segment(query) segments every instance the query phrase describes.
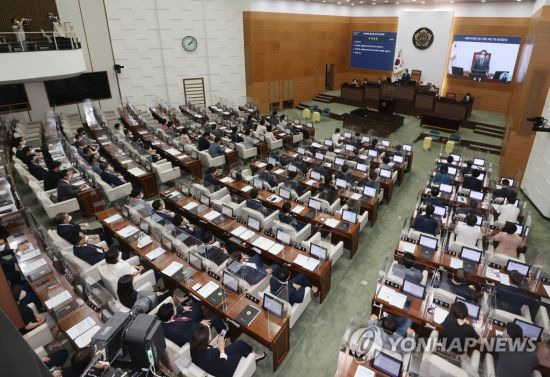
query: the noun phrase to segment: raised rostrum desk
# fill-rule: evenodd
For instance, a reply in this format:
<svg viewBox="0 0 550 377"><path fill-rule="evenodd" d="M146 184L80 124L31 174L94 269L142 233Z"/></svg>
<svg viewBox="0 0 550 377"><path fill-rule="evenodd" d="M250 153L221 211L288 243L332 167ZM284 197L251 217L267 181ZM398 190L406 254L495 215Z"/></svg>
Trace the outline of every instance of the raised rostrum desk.
<svg viewBox="0 0 550 377"><path fill-rule="evenodd" d="M229 323L233 341L242 331L272 351L273 355L273 370L277 369L289 352L289 320L287 315L280 319L262 310L262 303L257 304L245 298L244 293L237 294L233 293L227 296L227 300L217 305L213 304L198 293L198 289L193 288L198 282L203 286L212 280L219 285L220 283L203 271L196 271L188 280L177 280L171 276L162 275L168 285L174 288L179 288L201 299L201 303L214 313L231 320ZM123 218L117 222L108 224L103 220L118 213L115 209L111 208L96 214L98 219L108 231L118 238L123 245L144 260L159 273L173 262L178 262L185 266L191 267L186 261L175 253L168 251L154 260L149 260L145 255L158 247L165 248L153 238L152 243L142 248L137 248L137 242L130 242L117 236L116 230L130 223L127 219ZM238 325L236 319L246 305L252 305L261 311L252 323L248 326Z"/></svg>
<svg viewBox="0 0 550 377"><path fill-rule="evenodd" d="M457 132L462 122L461 118L451 115L444 115L440 113L422 113L421 123L422 127L437 128L446 131Z"/></svg>

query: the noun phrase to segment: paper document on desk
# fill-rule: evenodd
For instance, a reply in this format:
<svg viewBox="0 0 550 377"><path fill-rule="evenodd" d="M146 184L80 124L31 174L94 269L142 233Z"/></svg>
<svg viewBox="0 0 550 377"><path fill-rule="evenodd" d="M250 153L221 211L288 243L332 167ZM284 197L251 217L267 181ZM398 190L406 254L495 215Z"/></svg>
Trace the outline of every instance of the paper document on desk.
<svg viewBox="0 0 550 377"><path fill-rule="evenodd" d="M375 373L373 370L369 369L366 368L360 365L358 365L354 377L375 377Z"/></svg>
<svg viewBox="0 0 550 377"><path fill-rule="evenodd" d="M331 219L326 219L324 223L328 226L334 228L338 225L340 221L336 219L333 219L329 218Z"/></svg>
<svg viewBox="0 0 550 377"><path fill-rule="evenodd" d="M229 148L225 148L224 151L224 153L229 153L233 152L233 149Z"/></svg>
<svg viewBox="0 0 550 377"><path fill-rule="evenodd" d="M253 242L253 246L255 246L263 250L269 250L275 243L275 242L262 236L260 236Z"/></svg>
<svg viewBox="0 0 550 377"><path fill-rule="evenodd" d="M464 268L463 267L463 261L460 259L459 259L452 257L450 263L450 267L456 269Z"/></svg>
<svg viewBox="0 0 550 377"><path fill-rule="evenodd" d="M358 193L354 193L353 195L352 193L351 199L358 200L362 198L362 195Z"/></svg>
<svg viewBox="0 0 550 377"><path fill-rule="evenodd" d="M390 302L389 300L390 305L394 306L401 309L403 308L406 302L407 298L407 296L398 292L394 292L392 296L390 298Z"/></svg>
<svg viewBox="0 0 550 377"><path fill-rule="evenodd" d="M333 165L332 164L327 162L323 164L325 165L324 166L329 168Z"/></svg>
<svg viewBox="0 0 550 377"><path fill-rule="evenodd" d="M283 169L278 169L273 173L278 174L284 174L285 172L285 170Z"/></svg>
<svg viewBox="0 0 550 377"><path fill-rule="evenodd" d="M127 226L118 231L117 232L118 235L123 238L128 238L140 230L136 227L132 225L127 225Z"/></svg>
<svg viewBox="0 0 550 377"><path fill-rule="evenodd" d="M276 242L273 246L268 249L268 252L275 255L279 254L284 248L284 245L277 243Z"/></svg>
<svg viewBox="0 0 550 377"><path fill-rule="evenodd" d="M499 280L501 284L510 286L510 282L509 275L505 273L500 273L500 278Z"/></svg>
<svg viewBox="0 0 550 377"><path fill-rule="evenodd" d="M378 294L377 297L382 300L388 302L390 302L391 298L395 292L396 291L387 286L383 285L380 289Z"/></svg>
<svg viewBox="0 0 550 377"><path fill-rule="evenodd" d="M198 206L198 203L194 202L190 202L188 203L184 206L182 207L186 210L191 210Z"/></svg>
<svg viewBox="0 0 550 377"><path fill-rule="evenodd" d="M223 183L230 183L234 182L234 179L230 177L225 177L219 180Z"/></svg>
<svg viewBox="0 0 550 377"><path fill-rule="evenodd" d="M21 263L20 262L19 267L21 271L24 275L28 275L34 271L42 266L47 264L47 262L44 258L40 258L40 259L27 263Z"/></svg>
<svg viewBox="0 0 550 377"><path fill-rule="evenodd" d="M163 270L162 269L162 273L168 276L172 276L173 275L183 267L183 264L174 261Z"/></svg>
<svg viewBox="0 0 550 377"><path fill-rule="evenodd" d="M260 168L262 168L266 166L267 164L263 162L260 162L256 163L256 166Z"/></svg>
<svg viewBox="0 0 550 377"><path fill-rule="evenodd" d="M310 145L315 148L319 148L323 146L322 145L316 142L314 142Z"/></svg>
<svg viewBox="0 0 550 377"><path fill-rule="evenodd" d="M270 201L274 203L277 203L283 200L283 198L279 197L280 196L274 194L267 198Z"/></svg>
<svg viewBox="0 0 550 377"><path fill-rule="evenodd" d="M69 291L65 290L62 291L62 292L50 298L44 302L44 303L48 309L52 309L58 306L59 306L67 301L72 299L72 296Z"/></svg>
<svg viewBox="0 0 550 377"><path fill-rule="evenodd" d="M443 323L443 322L449 313L449 312L441 307L437 306L436 307L434 311L433 318L433 319L435 323L439 324Z"/></svg>
<svg viewBox="0 0 550 377"><path fill-rule="evenodd" d="M298 206L295 206L292 210L293 213L297 213L297 214L301 213L304 209L304 207L300 205L296 205Z"/></svg>
<svg viewBox="0 0 550 377"><path fill-rule="evenodd" d="M249 185L247 185L243 187L242 186L241 191L246 192L250 191L253 187Z"/></svg>
<svg viewBox="0 0 550 377"><path fill-rule="evenodd" d="M294 261L294 263L299 265L301 266L305 266L305 265L308 261L309 258L307 256L300 254L298 255L297 255Z"/></svg>
<svg viewBox="0 0 550 377"><path fill-rule="evenodd" d="M84 319L70 328L66 332L73 340L84 333L88 330L96 325L96 322L89 316Z"/></svg>
<svg viewBox="0 0 550 377"><path fill-rule="evenodd" d="M167 153L171 155L176 155L181 153L178 149L174 148L170 148L166 150L166 154Z"/></svg>
<svg viewBox="0 0 550 377"><path fill-rule="evenodd" d="M136 168L129 169L128 172L129 173L137 177L141 176L145 174L146 174L146 172L139 168L135 167Z"/></svg>
<svg viewBox="0 0 550 377"><path fill-rule="evenodd" d="M83 348L89 345L91 341L93 336L99 331L101 327L98 325L96 325L91 328L79 336L75 339L75 343L79 348Z"/></svg>
<svg viewBox="0 0 550 377"><path fill-rule="evenodd" d="M543 287L547 295L550 297L550 285L544 285L543 283Z"/></svg>
<svg viewBox="0 0 550 377"><path fill-rule="evenodd" d="M310 179L304 183L311 186L316 185L314 184L318 181L311 179Z"/></svg>
<svg viewBox="0 0 550 377"><path fill-rule="evenodd" d="M255 233L254 232L250 230L246 230L246 231L242 233L242 234L238 237L246 241L250 239L251 237L255 235Z"/></svg>
<svg viewBox="0 0 550 377"><path fill-rule="evenodd" d="M237 228L231 231L231 234L237 237L238 237L247 230L244 226L238 226Z"/></svg>
<svg viewBox="0 0 550 377"><path fill-rule="evenodd" d="M211 221L216 218L222 215L218 212L214 210L212 210L210 211L204 215L204 218L209 221Z"/></svg>
<svg viewBox="0 0 550 377"><path fill-rule="evenodd" d="M125 158L123 159L122 159L119 161L121 165L125 165L133 161L129 158Z"/></svg>
<svg viewBox="0 0 550 377"><path fill-rule="evenodd" d="M79 180L75 182L74 181L73 185L78 186L80 186L86 183L84 180Z"/></svg>
<svg viewBox="0 0 550 377"><path fill-rule="evenodd" d="M40 256L41 252L39 249L34 249L32 250L27 252L23 254L22 254L19 252L16 254L18 258L17 258L20 264L21 263L27 261L36 257Z"/></svg>
<svg viewBox="0 0 550 377"><path fill-rule="evenodd" d="M414 253L416 248L416 244L411 243L407 242L402 242L402 251L409 253L415 254Z"/></svg>
<svg viewBox="0 0 550 377"><path fill-rule="evenodd" d="M117 221L122 219L121 215L120 214L116 214L111 216L110 216L103 221L108 224L109 224Z"/></svg>
<svg viewBox="0 0 550 377"><path fill-rule="evenodd" d="M211 281L209 282L197 291L197 293L203 297L207 297L211 295L219 286L215 283Z"/></svg>
<svg viewBox="0 0 550 377"><path fill-rule="evenodd" d="M181 192L177 190L175 190L166 194L169 198L173 198L181 194Z"/></svg>
<svg viewBox="0 0 550 377"><path fill-rule="evenodd" d="M307 261L303 266L305 268L310 271L314 271L319 265L321 263L317 259L309 257Z"/></svg>
<svg viewBox="0 0 550 377"><path fill-rule="evenodd" d="M487 267L486 272L485 274L486 278L491 279L496 281L500 281L500 271L497 269L489 267Z"/></svg>
<svg viewBox="0 0 550 377"><path fill-rule="evenodd" d="M165 253L165 251L162 247L158 247L144 255L144 256L150 260L153 260L157 258Z"/></svg>

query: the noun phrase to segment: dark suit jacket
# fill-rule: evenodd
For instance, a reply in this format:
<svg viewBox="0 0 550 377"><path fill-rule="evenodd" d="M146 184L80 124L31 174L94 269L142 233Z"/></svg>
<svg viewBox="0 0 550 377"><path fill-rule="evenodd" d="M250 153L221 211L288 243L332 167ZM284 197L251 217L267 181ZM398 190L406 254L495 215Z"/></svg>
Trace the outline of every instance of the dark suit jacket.
<svg viewBox="0 0 550 377"><path fill-rule="evenodd" d="M208 183L210 185L214 187L212 188L216 191L222 188L222 186L216 179L213 175L209 174L206 174L204 178L204 182Z"/></svg>
<svg viewBox="0 0 550 377"><path fill-rule="evenodd" d="M210 144L206 138L201 136L198 141L198 149L199 151L208 150Z"/></svg>
<svg viewBox="0 0 550 377"><path fill-rule="evenodd" d="M56 171L49 170L46 174L43 184L44 184L44 190L47 191L54 189L56 189L59 181L60 180L60 176L59 172L54 172Z"/></svg>
<svg viewBox="0 0 550 377"><path fill-rule="evenodd" d="M164 222L172 223L172 218L169 214L159 211L156 210L153 212L164 220Z"/></svg>
<svg viewBox="0 0 550 377"><path fill-rule="evenodd" d="M241 358L241 355L237 353L227 354L228 358L227 360L220 358L220 351L216 348L208 348L207 350L200 352L192 352L191 355L193 363L200 367L204 371L216 377L232 377L237 368Z"/></svg>
<svg viewBox="0 0 550 377"><path fill-rule="evenodd" d="M104 260L104 254L100 252L96 247L89 245L82 246L73 246L73 251L76 256L91 265L94 265L100 261Z"/></svg>
<svg viewBox="0 0 550 377"><path fill-rule="evenodd" d="M335 178L340 179L342 179L348 182L351 182L352 178L350 174L346 172L347 173L339 172L338 172L335 174Z"/></svg>
<svg viewBox="0 0 550 377"><path fill-rule="evenodd" d="M37 164L29 163L28 166L29 171L36 179L40 181L44 180L48 172L48 171L39 165Z"/></svg>
<svg viewBox="0 0 550 377"><path fill-rule="evenodd" d="M232 133L231 136L231 141L235 143L238 143L243 142L243 138L238 135L240 134L236 133Z"/></svg>
<svg viewBox="0 0 550 377"><path fill-rule="evenodd" d="M338 198L338 193L332 186L328 185L322 184L319 189L320 194L319 195L320 198L325 200L331 204Z"/></svg>
<svg viewBox="0 0 550 377"><path fill-rule="evenodd" d="M482 191L483 185L483 181L476 178L472 176L465 176L464 179L463 183L463 187L471 190L478 191Z"/></svg>
<svg viewBox="0 0 550 377"><path fill-rule="evenodd" d="M279 216L279 221L283 222L282 223L290 225L298 230L297 228L298 226L298 221L292 215L284 213L280 213Z"/></svg>
<svg viewBox="0 0 550 377"><path fill-rule="evenodd" d="M278 185L278 181L275 175L271 173L265 171L258 174L258 177L269 184L270 187L273 187Z"/></svg>
<svg viewBox="0 0 550 377"><path fill-rule="evenodd" d="M291 188L299 195L297 196L302 196L306 191L307 190L306 186L302 184L299 182L292 180L290 180L289 183Z"/></svg>
<svg viewBox="0 0 550 377"><path fill-rule="evenodd" d="M480 57L479 57L475 59L474 64L472 68L473 70L488 71L489 69L489 64L490 60L486 58L482 62Z"/></svg>
<svg viewBox="0 0 550 377"><path fill-rule="evenodd" d="M299 289L295 289L292 283L292 279L290 279L288 283L288 302L292 305L295 303L299 303L303 302L305 291L305 287L301 286ZM283 290L286 284L282 284L277 278L271 276L270 281L270 292L274 295L276 295Z"/></svg>
<svg viewBox="0 0 550 377"><path fill-rule="evenodd" d="M80 238L80 233L82 230L80 226L80 225L74 223L70 223L68 224L59 224L57 227L57 233L58 235L72 244L75 244Z"/></svg>
<svg viewBox="0 0 550 377"><path fill-rule="evenodd" d="M512 189L507 187L503 187L503 188L495 190L493 194L493 197L497 198L498 197L506 198L508 202L509 203L514 204L517 198L517 193Z"/></svg>
<svg viewBox="0 0 550 377"><path fill-rule="evenodd" d="M497 284L496 289L496 307L503 310L516 314L521 315L521 309L523 305L528 305L531 313L537 313L539 305L536 301L531 299L525 294L525 290L517 287Z"/></svg>
<svg viewBox="0 0 550 377"><path fill-rule="evenodd" d="M403 73L401 79L403 81L410 81L411 79L411 77L409 73Z"/></svg>
<svg viewBox="0 0 550 377"><path fill-rule="evenodd" d="M247 199L246 201L246 205L247 207L261 212L263 210L263 206L261 202L259 200L255 199Z"/></svg>
<svg viewBox="0 0 550 377"><path fill-rule="evenodd" d="M101 177L104 182L114 187L117 186L124 184L124 183L119 177L112 173L107 171L104 171L101 173Z"/></svg>
<svg viewBox="0 0 550 377"><path fill-rule="evenodd" d="M496 353L495 368L496 376L505 377L530 376L533 370L539 363L536 351L527 352L529 351L517 352L504 351Z"/></svg>
<svg viewBox="0 0 550 377"><path fill-rule="evenodd" d="M185 322L181 321L173 321L175 322L162 323L165 337L181 347L186 343L191 341L193 332L199 327L199 323L192 321Z"/></svg>
<svg viewBox="0 0 550 377"><path fill-rule="evenodd" d="M417 215L413 223L412 228L420 232L429 234L436 235L437 228L438 224L437 220L436 220L431 217L424 215Z"/></svg>
<svg viewBox="0 0 550 377"><path fill-rule="evenodd" d="M60 202L74 198L76 198L77 194L80 190L79 186L72 185L69 183L63 180L59 180L58 182L57 189L57 198L58 202Z"/></svg>

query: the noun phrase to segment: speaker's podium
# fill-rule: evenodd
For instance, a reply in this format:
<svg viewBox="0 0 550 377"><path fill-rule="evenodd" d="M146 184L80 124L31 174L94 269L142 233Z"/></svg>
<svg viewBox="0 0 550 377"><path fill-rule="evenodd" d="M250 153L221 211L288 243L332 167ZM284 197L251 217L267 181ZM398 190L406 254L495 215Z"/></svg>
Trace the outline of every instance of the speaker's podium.
<svg viewBox="0 0 550 377"><path fill-rule="evenodd" d="M391 99L381 98L380 100L379 98L378 108L378 112L382 114L393 115L395 109L396 101L395 99Z"/></svg>

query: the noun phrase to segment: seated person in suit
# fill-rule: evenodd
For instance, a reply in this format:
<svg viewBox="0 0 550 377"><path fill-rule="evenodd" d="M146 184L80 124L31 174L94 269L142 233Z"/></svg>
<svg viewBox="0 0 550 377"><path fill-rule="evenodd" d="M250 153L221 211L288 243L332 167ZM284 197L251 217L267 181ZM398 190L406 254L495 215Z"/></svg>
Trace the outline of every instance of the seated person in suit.
<svg viewBox="0 0 550 377"><path fill-rule="evenodd" d="M336 172L335 177L338 179L342 179L349 183L350 183L353 181L353 177L352 176L349 172L348 166L346 165L342 165L340 171L338 172Z"/></svg>
<svg viewBox="0 0 550 377"><path fill-rule="evenodd" d="M250 136L251 132L251 130L249 129L245 129L243 137L243 143L245 148L248 149L253 148L256 144L258 141L254 139Z"/></svg>
<svg viewBox="0 0 550 377"><path fill-rule="evenodd" d="M289 179L285 181L285 186L295 191L299 198L300 197L309 189L301 182L295 180L296 175L297 177L297 172L288 172L288 175Z"/></svg>
<svg viewBox="0 0 550 377"><path fill-rule="evenodd" d="M509 222L514 223L518 223L518 218L520 214L520 208L513 203L506 203L508 204L497 205L493 207L495 211L498 215L498 222L503 223Z"/></svg>
<svg viewBox="0 0 550 377"><path fill-rule="evenodd" d="M260 254L255 254L251 257L246 254L236 251L230 254L232 258L242 263L243 267L246 266L253 268L259 271L263 274L270 275L278 270L280 266L276 264L268 265L264 264ZM243 277L248 283L252 285L256 284L260 280L256 280L260 277L256 275L254 279L256 282L252 284L248 277ZM248 269L246 269L238 275L243 276L243 272L248 271Z"/></svg>
<svg viewBox="0 0 550 377"><path fill-rule="evenodd" d="M303 302L306 287L311 287L311 291L314 296L318 296L319 291L318 287L312 286L309 280L303 274L299 274L291 278L290 277L290 271L287 266L281 266L270 279L270 292L276 296L280 294L286 295L286 292L283 293L284 290L288 290L288 302L292 305Z"/></svg>
<svg viewBox="0 0 550 377"><path fill-rule="evenodd" d="M216 168L214 167L209 167L206 172L204 179L205 187L207 187L212 192L218 191L219 190L223 188L223 186L214 176L215 171L216 173Z"/></svg>
<svg viewBox="0 0 550 377"><path fill-rule="evenodd" d="M213 158L215 158L224 155L224 150L220 145L221 138L218 136L216 136L213 143L210 144L208 150L208 154Z"/></svg>
<svg viewBox="0 0 550 377"><path fill-rule="evenodd" d="M92 161L94 153L93 149L89 146L87 146L83 148L83 156L82 156L87 163L91 165Z"/></svg>
<svg viewBox="0 0 550 377"><path fill-rule="evenodd" d="M31 160L29 164L27 166L30 174L34 176L37 180L42 181L46 178L47 172L48 171L41 166L40 167L39 163L41 159L39 155L34 155Z"/></svg>
<svg viewBox="0 0 550 377"><path fill-rule="evenodd" d="M400 81L404 82L408 82L412 79L411 78L410 74L407 68L405 68L400 80Z"/></svg>
<svg viewBox="0 0 550 377"><path fill-rule="evenodd" d="M273 127L272 125L268 125L267 124L266 129L265 137L271 139L273 141L277 140L273 132Z"/></svg>
<svg viewBox="0 0 550 377"><path fill-rule="evenodd" d="M532 299L526 294L526 290L529 290L527 279L517 271L513 270L509 274L510 285L497 284L495 293L496 301L496 308L501 309L514 314L523 315L521 310L524 305L527 305L532 313L537 313L539 302Z"/></svg>
<svg viewBox="0 0 550 377"><path fill-rule="evenodd" d="M250 261L250 259L245 260L240 252L235 251L230 254L232 258L228 262L226 266L226 270L228 270L234 275L247 282L251 286L255 285L267 277L267 274L259 269L256 264ZM258 254L254 256L260 257L260 255ZM261 257L260 262L261 264Z"/></svg>
<svg viewBox="0 0 550 377"><path fill-rule="evenodd" d="M403 148L401 144L397 144L395 147L395 149L392 153L391 152L392 156L398 155L403 157L404 159L404 161L406 161L407 151L405 151L401 148Z"/></svg>
<svg viewBox="0 0 550 377"><path fill-rule="evenodd" d="M270 125L275 126L279 123L279 118L276 110L273 110L271 116L270 114L269 121Z"/></svg>
<svg viewBox="0 0 550 377"><path fill-rule="evenodd" d="M123 179L122 179L114 173L114 170L111 165L107 162L104 162L100 164L101 173L101 177L104 182L108 184L112 187L116 187L124 184L125 183Z"/></svg>
<svg viewBox="0 0 550 377"><path fill-rule="evenodd" d="M361 134L358 132L356 132L354 138L352 139L352 143L355 147L357 151L358 150L362 149L362 147L363 143Z"/></svg>
<svg viewBox="0 0 550 377"><path fill-rule="evenodd" d="M423 201L426 205L430 204L436 206L444 207L443 203L438 197L440 193L440 189L437 187L431 187L429 195L424 198Z"/></svg>
<svg viewBox="0 0 550 377"><path fill-rule="evenodd" d="M246 200L246 205L247 207L257 211L264 212L264 209L263 205L261 201L257 199L258 193L258 189L254 188L250 190L249 194L250 198Z"/></svg>
<svg viewBox="0 0 550 377"><path fill-rule="evenodd" d="M448 278L447 270L442 269L441 286L442 288L469 301L473 302L477 302L481 296L480 292L477 291L475 285L467 281L467 275L464 269L461 268L456 270L455 274L451 274L451 279Z"/></svg>
<svg viewBox="0 0 550 377"><path fill-rule="evenodd" d="M427 205L423 215L417 214L413 222L412 228L419 232L430 234L436 236L439 226L439 222L432 216L435 210L433 205Z"/></svg>
<svg viewBox="0 0 550 377"><path fill-rule="evenodd" d="M143 199L143 191L139 188L133 188L130 194L129 195L129 199L128 204L132 207L141 207L144 209L145 213L145 217L148 216L152 215L154 212L153 208L148 202Z"/></svg>
<svg viewBox="0 0 550 377"><path fill-rule="evenodd" d="M440 334L441 343L447 351L459 354L465 354L468 350L468 346L473 346L467 342L467 339L474 339L479 340L479 336L473 327L469 323L468 318L468 310L466 305L462 302L456 302L451 305L449 313L442 324L443 330Z"/></svg>
<svg viewBox="0 0 550 377"><path fill-rule="evenodd" d="M334 146L328 146L327 150L325 154L325 157L330 159L334 159L338 156L337 155L334 151Z"/></svg>
<svg viewBox="0 0 550 377"><path fill-rule="evenodd" d="M204 231L199 227L192 225L188 220L184 218L179 214L175 214L171 222L180 230L186 233L199 240L203 240L205 235Z"/></svg>
<svg viewBox="0 0 550 377"><path fill-rule="evenodd" d="M518 258L518 248L523 248L525 245L525 241L522 236L516 234L517 228L516 224L510 222L506 222L502 230L497 234L493 237L493 241L498 242L498 244L495 249L495 253L503 254L513 258Z"/></svg>
<svg viewBox="0 0 550 377"><path fill-rule="evenodd" d="M452 180L452 178L448 173L448 169L447 165L442 164L439 168L439 171L435 173L434 178L433 176L432 183L435 184L442 184L440 183L446 184L450 184Z"/></svg>
<svg viewBox="0 0 550 377"><path fill-rule="evenodd" d="M273 164L269 163L268 163L264 171L258 174L258 178L259 178L271 188L276 187L278 184L278 180L275 174L271 173L272 172L274 168Z"/></svg>
<svg viewBox="0 0 550 377"><path fill-rule="evenodd" d="M510 186L510 181L507 179L503 179L502 182L502 188L498 189L493 192L493 198L504 198L506 199L508 203L513 204L515 203L517 198L517 194L515 190Z"/></svg>
<svg viewBox="0 0 550 377"><path fill-rule="evenodd" d="M392 274L402 279L406 279L418 284L422 281L423 278L421 269L415 267L415 259L413 254L406 253L401 259L398 263L394 264L392 268Z"/></svg>
<svg viewBox="0 0 550 377"><path fill-rule="evenodd" d="M210 231L206 231L203 238L204 243L196 247L197 253L203 257L213 262L219 266L229 258L229 256L226 251L226 250L221 248L220 242L215 240L215 239Z"/></svg>
<svg viewBox="0 0 550 377"><path fill-rule="evenodd" d="M518 350L511 348L503 351L495 352L495 375L501 377L530 376L533 371L539 362L536 350ZM503 336L516 344L521 342L524 340L523 329L518 325L512 322L508 322L505 327Z"/></svg>
<svg viewBox="0 0 550 377"><path fill-rule="evenodd" d="M253 348L248 344L241 340L237 340L226 347L224 338L219 336L215 347L209 346L210 338L210 328L201 324L195 331L190 342L191 361L208 374L217 377L232 377L236 370L242 357L246 358L249 354L254 353L256 362L263 360L266 356L265 352L260 353L254 352Z"/></svg>
<svg viewBox="0 0 550 377"><path fill-rule="evenodd" d="M100 164L100 160L99 155L95 154L92 156L92 160L91 164L93 172L101 176L102 172Z"/></svg>
<svg viewBox="0 0 550 377"><path fill-rule="evenodd" d="M243 142L243 138L238 134L238 128L237 126L233 126L231 130L231 138L230 136L231 141L235 143L239 143Z"/></svg>
<svg viewBox="0 0 550 377"><path fill-rule="evenodd" d="M158 199L154 201L153 200L152 206L154 213L155 214L162 218L163 222L162 221L163 224L167 222L171 224L173 215L170 211L166 210L164 201L162 199Z"/></svg>
<svg viewBox="0 0 550 377"><path fill-rule="evenodd" d="M461 172L463 175L467 175L472 173L473 169L473 160L467 160L466 162L466 166L465 166L461 168Z"/></svg>
<svg viewBox="0 0 550 377"><path fill-rule="evenodd" d="M136 276L140 274L144 271L144 267L140 265L134 266L130 264L124 260L120 258L120 254L119 250L117 246L111 246L105 253L105 258L106 266L112 275L116 276L118 279L125 275L129 275Z"/></svg>
<svg viewBox="0 0 550 377"><path fill-rule="evenodd" d="M192 300L192 306L177 305L177 307L172 303L166 303L161 305L158 310L157 315L162 322L165 337L176 344L181 347L186 343L191 341L194 331L201 325L210 327L212 324L218 333L226 328L224 323L217 315L213 315L210 319L205 319L200 301Z"/></svg>
<svg viewBox="0 0 550 377"><path fill-rule="evenodd" d="M5 276L9 283L14 284L19 284L25 282L25 279L19 270L16 266L18 267L17 260L14 251L10 248L9 243L7 239L10 235L5 235L0 238L0 264Z"/></svg>
<svg viewBox="0 0 550 377"><path fill-rule="evenodd" d="M89 235L91 239L95 239L105 241L108 243L112 243L110 237L108 237L108 233L101 228L94 228L92 229L88 228L89 224L85 223L78 224L72 222L72 217L70 214L62 212L55 216L55 221L57 224L57 234L71 244L77 243L80 239L80 234Z"/></svg>
<svg viewBox="0 0 550 377"><path fill-rule="evenodd" d="M73 252L75 256L81 259L91 265L94 265L100 261L104 260L105 256L104 251L108 250L106 247L102 248L88 243L88 236L84 234L80 234L80 238L77 243L73 247Z"/></svg>
<svg viewBox="0 0 550 377"><path fill-rule="evenodd" d="M461 102L466 104L472 101L472 97L470 92L467 92L461 101Z"/></svg>
<svg viewBox="0 0 550 377"><path fill-rule="evenodd" d="M483 217L483 213L479 208L478 210L479 205L479 201L478 201L474 199L470 199L468 208L457 208L454 212L458 215L463 215L472 214L474 215Z"/></svg>
<svg viewBox="0 0 550 377"><path fill-rule="evenodd" d="M466 175L463 182L462 187L468 189L476 191L482 191L483 189L483 180L479 179L477 179L481 176L481 171L477 169L473 169L471 175Z"/></svg>
<svg viewBox="0 0 550 377"><path fill-rule="evenodd" d="M410 338L414 340L415 333L413 329L411 329L412 321L408 318L390 314L380 320L375 314L372 314L368 322L368 326L376 326L381 327L384 331L377 332L381 338L375 337L374 342L380 342L379 346L390 351L393 347L390 338L392 338L396 340L402 338ZM403 354L403 352L397 346L397 352Z"/></svg>
<svg viewBox="0 0 550 377"><path fill-rule="evenodd" d="M454 230L455 237L455 241L459 242L463 244L471 247L475 247L479 244L481 246L482 235L480 227L476 225L477 221L477 217L471 213L466 216L465 222L461 221L458 221Z"/></svg>
<svg viewBox="0 0 550 377"><path fill-rule="evenodd" d="M60 179L57 186L57 201L60 202L75 198L80 191L80 187L75 185L70 184L71 173L67 170L62 170L60 173Z"/></svg>
<svg viewBox="0 0 550 377"><path fill-rule="evenodd" d="M26 142L24 141L22 137L16 137L13 142L13 144L16 149L15 156L21 160L23 159L21 158L24 154L24 153L22 149L26 146Z"/></svg>
<svg viewBox="0 0 550 377"><path fill-rule="evenodd" d="M16 302L21 318L23 322L23 327L19 330L21 333L23 335L38 327L46 322L46 317L43 315L35 315L34 311L26 304L22 302L25 292L20 285L16 284L11 286L11 291ZM55 335L54 338L55 339L59 333L57 326L52 330L52 335Z"/></svg>
<svg viewBox="0 0 550 377"><path fill-rule="evenodd" d="M392 171L393 169L391 165L390 166L391 160L391 158L387 155L385 155L382 159L382 164L378 165L380 169L384 169Z"/></svg>
<svg viewBox="0 0 550 377"><path fill-rule="evenodd" d="M338 198L338 191L333 188L332 183L332 178L333 178L332 174L329 174L325 176L325 182L320 185L319 188L319 198L326 200L331 206Z"/></svg>
<svg viewBox="0 0 550 377"><path fill-rule="evenodd" d="M480 55L475 55L474 60L474 62L472 66L472 71L480 71L486 73L489 71L490 54L488 57L486 50L480 50L482 51L478 54Z"/></svg>
<svg viewBox="0 0 550 377"><path fill-rule="evenodd" d="M210 144L209 140L210 136L210 133L207 131L205 131L200 137L198 140L198 150L200 151L209 150Z"/></svg>
<svg viewBox="0 0 550 377"><path fill-rule="evenodd" d="M57 185L60 179L61 162L57 161L53 161L48 170L44 178L44 190L47 191L58 188L57 187Z"/></svg>
<svg viewBox="0 0 550 377"><path fill-rule="evenodd" d="M291 226L298 232L303 229L306 225L306 224L302 222L297 220L291 213L291 203L287 201L282 205L282 210L280 214L279 215L279 220L283 223Z"/></svg>

